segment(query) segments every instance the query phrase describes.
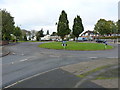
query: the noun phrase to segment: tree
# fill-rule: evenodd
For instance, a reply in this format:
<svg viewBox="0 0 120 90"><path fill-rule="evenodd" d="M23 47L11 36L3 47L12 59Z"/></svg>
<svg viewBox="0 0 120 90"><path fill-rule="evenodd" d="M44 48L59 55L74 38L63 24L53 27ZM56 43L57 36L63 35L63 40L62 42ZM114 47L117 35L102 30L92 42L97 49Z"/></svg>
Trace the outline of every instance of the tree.
<svg viewBox="0 0 120 90"><path fill-rule="evenodd" d="M32 40L33 40L36 34L36 31L35 30L31 30L31 36Z"/></svg>
<svg viewBox="0 0 120 90"><path fill-rule="evenodd" d="M73 26L73 30L72 34L77 38L79 37L79 33L80 35L84 30L84 28L82 22L82 18L81 20L80 16L76 16L78 17L75 17Z"/></svg>
<svg viewBox="0 0 120 90"><path fill-rule="evenodd" d="M106 34L105 28L106 20L104 19L99 19L101 20L97 20L99 21L95 24L94 31L97 32L102 35Z"/></svg>
<svg viewBox="0 0 120 90"><path fill-rule="evenodd" d="M37 41L40 41L41 37L44 37L44 33L43 35L44 32L42 28L41 30L36 33Z"/></svg>
<svg viewBox="0 0 120 90"><path fill-rule="evenodd" d="M59 16L59 20L57 26L57 31L58 37L59 35L62 39L63 41L64 39L64 37L70 33L69 25L69 21L68 21L66 12L63 10L61 13L60 18Z"/></svg>
<svg viewBox="0 0 120 90"><path fill-rule="evenodd" d="M20 39L21 35L22 37L22 32L20 28L20 26L19 28L18 26L14 28L14 32L13 33L16 37L16 39Z"/></svg>
<svg viewBox="0 0 120 90"><path fill-rule="evenodd" d="M49 35L49 31L48 29L46 35Z"/></svg>
<svg viewBox="0 0 120 90"><path fill-rule="evenodd" d="M22 36L21 40L27 41L27 30L23 29L20 31L22 32Z"/></svg>
<svg viewBox="0 0 120 90"><path fill-rule="evenodd" d="M14 20L14 16L13 18L10 13L9 13L5 10L0 10L0 13L2 13L2 25L1 24L0 26L2 26L2 36L2 40L6 40L9 41L11 37L11 34L13 34L14 28L14 24L15 24Z"/></svg>
<svg viewBox="0 0 120 90"><path fill-rule="evenodd" d="M26 33L23 37L23 40L26 41L27 41L27 38Z"/></svg>
<svg viewBox="0 0 120 90"><path fill-rule="evenodd" d="M31 39L31 32L29 31L27 31L27 35L29 38L30 41Z"/></svg>
<svg viewBox="0 0 120 90"><path fill-rule="evenodd" d="M117 23L117 30L119 31L117 31L119 35L120 33L120 20L118 20Z"/></svg>
<svg viewBox="0 0 120 90"><path fill-rule="evenodd" d="M108 21L104 19L99 19L101 20L97 20L99 21L95 24L94 31L97 32L102 35L109 35L117 32L117 30L116 26L114 22L110 20Z"/></svg>
<svg viewBox="0 0 120 90"><path fill-rule="evenodd" d="M106 22L108 23L108 29L110 29L110 33L112 34L116 34L118 30L117 31L117 27L116 23L110 20Z"/></svg>

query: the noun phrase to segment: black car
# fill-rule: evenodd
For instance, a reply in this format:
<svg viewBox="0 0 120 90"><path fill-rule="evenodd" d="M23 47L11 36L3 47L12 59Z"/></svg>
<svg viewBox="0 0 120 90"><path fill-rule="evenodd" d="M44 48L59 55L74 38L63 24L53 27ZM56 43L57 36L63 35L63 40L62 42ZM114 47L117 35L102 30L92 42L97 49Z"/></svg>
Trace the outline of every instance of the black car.
<svg viewBox="0 0 120 90"><path fill-rule="evenodd" d="M106 43L106 40L98 39L95 41L98 43Z"/></svg>

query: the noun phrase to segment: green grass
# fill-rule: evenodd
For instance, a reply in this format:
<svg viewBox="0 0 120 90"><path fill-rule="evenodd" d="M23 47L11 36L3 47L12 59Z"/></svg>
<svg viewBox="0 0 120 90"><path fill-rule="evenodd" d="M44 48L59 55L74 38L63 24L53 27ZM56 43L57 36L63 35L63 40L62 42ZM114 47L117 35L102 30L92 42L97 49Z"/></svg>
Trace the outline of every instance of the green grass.
<svg viewBox="0 0 120 90"><path fill-rule="evenodd" d="M98 80L105 79L115 79L119 78L120 80L120 77L106 77L100 76L102 77L98 76L100 77L95 78L95 80L98 79Z"/></svg>
<svg viewBox="0 0 120 90"><path fill-rule="evenodd" d="M97 76L95 79L111 79L120 78L119 75L119 71L118 70L120 69L116 68L114 69L112 69L102 73L98 75ZM119 68L120 68L120 67L119 66Z"/></svg>
<svg viewBox="0 0 120 90"><path fill-rule="evenodd" d="M17 41L20 42L42 42L40 41Z"/></svg>
<svg viewBox="0 0 120 90"><path fill-rule="evenodd" d="M85 73L78 75L76 76L83 78L95 72L103 69L106 68L111 67L109 65L107 66L102 66L94 69Z"/></svg>
<svg viewBox="0 0 120 90"><path fill-rule="evenodd" d="M68 50L75 50L88 51L101 50L112 49L113 47L109 45L106 46L106 48L105 48L105 44L95 43L87 43L73 42L67 42L67 45L65 49ZM40 44L39 47L43 48L54 49L58 49L59 50L60 49L64 49L63 45L62 47L62 42L52 42L48 43Z"/></svg>

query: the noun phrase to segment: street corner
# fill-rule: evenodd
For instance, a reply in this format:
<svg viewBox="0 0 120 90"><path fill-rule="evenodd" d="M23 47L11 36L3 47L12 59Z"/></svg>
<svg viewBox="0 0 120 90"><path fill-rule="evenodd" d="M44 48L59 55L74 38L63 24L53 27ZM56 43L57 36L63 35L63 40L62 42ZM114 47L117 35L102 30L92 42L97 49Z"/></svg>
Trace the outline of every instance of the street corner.
<svg viewBox="0 0 120 90"><path fill-rule="evenodd" d="M9 54L11 52L4 47L5 46L0 46L0 57L3 57Z"/></svg>
<svg viewBox="0 0 120 90"><path fill-rule="evenodd" d="M119 78L118 74L118 70L120 67L119 68L117 60L113 59L110 60L106 59L107 60L103 60L99 61L101 60L97 61L99 60L95 61L96 60L92 61L82 62L81 63L69 65L61 67L61 69L62 69L75 75L81 78L81 79L77 84L76 82L75 88L118 88L118 78Z"/></svg>
<svg viewBox="0 0 120 90"><path fill-rule="evenodd" d="M22 88L20 87L25 88L73 88L76 84L76 83L80 81L80 78L70 73L59 68L60 69L57 69L41 74L37 76L37 75L32 76L31 79L29 76L29 79L24 79L26 80L17 81L20 83L18 83L12 84L14 85L9 87L8 85L9 88Z"/></svg>

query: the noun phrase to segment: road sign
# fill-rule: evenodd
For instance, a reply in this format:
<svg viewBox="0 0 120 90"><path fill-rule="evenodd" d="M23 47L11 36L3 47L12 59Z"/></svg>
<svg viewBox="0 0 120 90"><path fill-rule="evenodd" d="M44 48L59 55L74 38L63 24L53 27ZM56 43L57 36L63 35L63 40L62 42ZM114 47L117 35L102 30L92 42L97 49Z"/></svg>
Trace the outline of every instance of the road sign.
<svg viewBox="0 0 120 90"><path fill-rule="evenodd" d="M62 45L64 48L65 50L66 45L67 47L66 41L62 41Z"/></svg>

